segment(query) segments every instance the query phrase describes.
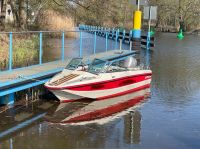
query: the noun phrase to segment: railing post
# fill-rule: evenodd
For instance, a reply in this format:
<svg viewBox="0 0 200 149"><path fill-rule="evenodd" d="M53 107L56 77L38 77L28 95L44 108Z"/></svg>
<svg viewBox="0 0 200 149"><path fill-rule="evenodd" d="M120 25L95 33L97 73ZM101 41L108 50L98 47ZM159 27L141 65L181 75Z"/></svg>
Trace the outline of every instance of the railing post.
<svg viewBox="0 0 200 149"><path fill-rule="evenodd" d="M106 53L108 50L108 32L106 30Z"/></svg>
<svg viewBox="0 0 200 149"><path fill-rule="evenodd" d="M114 27L112 30L112 39L114 39Z"/></svg>
<svg viewBox="0 0 200 149"><path fill-rule="evenodd" d="M95 30L94 39L94 45L93 54L97 53L96 52L96 38L97 34L96 36L97 32Z"/></svg>
<svg viewBox="0 0 200 149"><path fill-rule="evenodd" d="M10 32L9 35L9 71L13 70L12 69L12 56L13 46L13 42L12 44L13 40L12 42L13 36L12 32Z"/></svg>
<svg viewBox="0 0 200 149"><path fill-rule="evenodd" d="M80 46L79 53L79 57L82 57L82 32L80 30Z"/></svg>
<svg viewBox="0 0 200 149"><path fill-rule="evenodd" d="M115 45L115 49L117 49L118 36L118 31L116 29L116 36L115 34L116 38L116 40L115 43L116 41Z"/></svg>
<svg viewBox="0 0 200 149"><path fill-rule="evenodd" d="M40 35L40 42L39 55L39 63L41 66L42 62L42 58L43 52L42 48L43 44L42 35L43 37L42 33L41 31L39 37Z"/></svg>
<svg viewBox="0 0 200 149"><path fill-rule="evenodd" d="M123 42L125 40L126 32L126 30L123 30Z"/></svg>
<svg viewBox="0 0 200 149"><path fill-rule="evenodd" d="M61 58L63 62L65 58L65 32L62 32L62 50L61 48L62 52Z"/></svg>

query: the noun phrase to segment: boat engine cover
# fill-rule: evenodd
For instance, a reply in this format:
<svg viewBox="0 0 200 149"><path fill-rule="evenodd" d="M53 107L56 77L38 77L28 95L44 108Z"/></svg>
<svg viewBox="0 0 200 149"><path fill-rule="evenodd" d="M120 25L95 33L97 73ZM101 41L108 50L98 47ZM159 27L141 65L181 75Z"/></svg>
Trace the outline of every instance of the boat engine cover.
<svg viewBox="0 0 200 149"><path fill-rule="evenodd" d="M137 60L133 57L128 57L124 62L124 67L127 68L133 68L137 66Z"/></svg>

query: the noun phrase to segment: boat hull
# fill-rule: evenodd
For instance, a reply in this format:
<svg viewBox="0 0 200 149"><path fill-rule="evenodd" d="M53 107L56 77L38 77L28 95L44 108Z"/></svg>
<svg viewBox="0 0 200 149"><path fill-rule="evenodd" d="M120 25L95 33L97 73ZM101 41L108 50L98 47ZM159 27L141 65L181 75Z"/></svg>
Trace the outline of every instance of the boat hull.
<svg viewBox="0 0 200 149"><path fill-rule="evenodd" d="M133 84L120 87L109 89L98 90L82 91L66 90L62 90L65 91L67 93L69 93L80 96L87 98L90 98L100 100L106 99L123 95L127 94L150 87L150 84L151 80L149 79L150 80L145 80L138 83L133 83Z"/></svg>
<svg viewBox="0 0 200 149"><path fill-rule="evenodd" d="M151 76L152 74L150 70L145 70L147 71L141 70L143 71L131 71L115 73L106 73L99 75L95 76L94 75L92 79L82 79L81 75L78 77L74 79L74 84L72 80L71 82L73 83L68 83L67 85L53 86L45 86L56 95L61 102L64 102L75 101L82 98L88 98L97 100L101 100L120 96L135 92L139 90L145 89L150 87L151 80ZM86 72L87 73L83 73L83 77L84 75L86 76L91 75Z"/></svg>
<svg viewBox="0 0 200 149"><path fill-rule="evenodd" d="M72 102L74 102L78 100L83 98L83 97L73 94L71 94L62 90L50 90L59 100L61 103Z"/></svg>

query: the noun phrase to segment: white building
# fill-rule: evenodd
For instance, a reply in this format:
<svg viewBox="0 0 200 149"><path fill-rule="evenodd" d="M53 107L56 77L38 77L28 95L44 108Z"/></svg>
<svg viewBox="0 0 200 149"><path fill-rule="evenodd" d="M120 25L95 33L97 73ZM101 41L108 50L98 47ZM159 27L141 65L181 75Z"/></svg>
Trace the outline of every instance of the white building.
<svg viewBox="0 0 200 149"><path fill-rule="evenodd" d="M14 21L13 13L11 7L11 5L9 4L7 4L6 7L5 21L7 23L13 23Z"/></svg>
<svg viewBox="0 0 200 149"><path fill-rule="evenodd" d="M11 5L7 3L7 0L0 0L0 21L2 21L6 23L13 23L14 21L13 13L11 7Z"/></svg>

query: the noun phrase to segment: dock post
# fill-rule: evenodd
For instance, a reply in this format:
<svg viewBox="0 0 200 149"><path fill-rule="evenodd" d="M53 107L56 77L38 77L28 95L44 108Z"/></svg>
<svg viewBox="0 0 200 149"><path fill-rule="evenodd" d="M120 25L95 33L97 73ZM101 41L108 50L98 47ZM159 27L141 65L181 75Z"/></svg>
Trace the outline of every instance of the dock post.
<svg viewBox="0 0 200 149"><path fill-rule="evenodd" d="M42 62L42 57L43 53L42 48L43 44L42 37L43 36L42 33L41 31L39 36L40 38L40 43L39 56L39 63L41 66Z"/></svg>
<svg viewBox="0 0 200 149"><path fill-rule="evenodd" d="M94 45L93 54L97 53L96 52L96 42L97 32L95 30L94 39Z"/></svg>
<svg viewBox="0 0 200 149"><path fill-rule="evenodd" d="M80 46L79 53L79 57L82 57L82 32L80 30Z"/></svg>
<svg viewBox="0 0 200 149"><path fill-rule="evenodd" d="M108 32L106 30L106 53L108 50Z"/></svg>
<svg viewBox="0 0 200 149"><path fill-rule="evenodd" d="M13 42L12 38L13 40L13 35L11 31L9 34L9 71L13 70L12 69L12 60L13 62L12 57L13 46Z"/></svg>
<svg viewBox="0 0 200 149"><path fill-rule="evenodd" d="M62 53L61 58L63 62L65 58L65 32L63 30L62 35Z"/></svg>

